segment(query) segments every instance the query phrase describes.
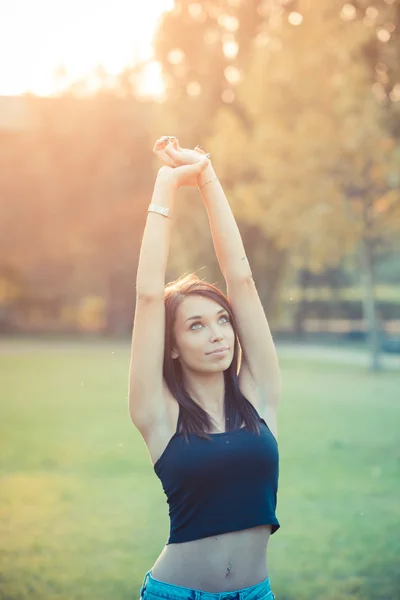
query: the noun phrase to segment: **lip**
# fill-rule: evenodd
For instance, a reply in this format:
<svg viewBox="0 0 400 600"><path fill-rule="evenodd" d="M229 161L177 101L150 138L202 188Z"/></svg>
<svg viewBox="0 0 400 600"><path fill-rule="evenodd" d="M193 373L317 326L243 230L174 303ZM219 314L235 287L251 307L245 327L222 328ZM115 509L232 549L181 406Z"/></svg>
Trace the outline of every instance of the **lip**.
<svg viewBox="0 0 400 600"><path fill-rule="evenodd" d="M226 353L229 349L228 347L221 347L223 348L219 348L207 354L222 354Z"/></svg>

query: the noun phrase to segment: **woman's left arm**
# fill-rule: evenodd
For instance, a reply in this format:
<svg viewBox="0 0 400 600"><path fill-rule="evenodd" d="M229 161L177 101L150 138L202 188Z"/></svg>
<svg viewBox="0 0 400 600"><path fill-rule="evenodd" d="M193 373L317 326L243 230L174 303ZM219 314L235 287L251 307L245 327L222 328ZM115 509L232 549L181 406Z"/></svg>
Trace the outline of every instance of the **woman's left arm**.
<svg viewBox="0 0 400 600"><path fill-rule="evenodd" d="M247 280L252 277L251 269L247 259L240 232L223 189L210 162L210 164L198 178L200 192L208 214L209 222L214 246L218 262L225 279L226 283Z"/></svg>
<svg viewBox="0 0 400 600"><path fill-rule="evenodd" d="M213 242L217 258L227 286L227 294L232 306L237 326L242 353L242 362L239 374L239 381L242 388L260 397L264 406L277 406L281 393L281 377L277 353L268 323L253 278L240 233L226 196L211 163L198 178L200 190L208 215Z"/></svg>
<svg viewBox="0 0 400 600"><path fill-rule="evenodd" d="M265 313L254 282L239 230L225 194L211 163L196 180L188 180L187 185L198 185L207 211L216 255L227 286L227 294L232 306L242 353L242 360L238 374L240 386L245 396L256 397L258 406L266 415L276 408L281 392L281 379L277 354ZM165 152L175 166L199 160L197 150L181 149L177 141L165 147Z"/></svg>

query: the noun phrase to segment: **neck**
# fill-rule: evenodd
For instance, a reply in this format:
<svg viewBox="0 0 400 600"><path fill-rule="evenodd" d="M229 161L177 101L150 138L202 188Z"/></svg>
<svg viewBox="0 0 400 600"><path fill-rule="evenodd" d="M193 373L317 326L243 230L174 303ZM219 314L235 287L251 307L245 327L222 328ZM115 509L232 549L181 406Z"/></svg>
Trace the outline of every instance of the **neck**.
<svg viewBox="0 0 400 600"><path fill-rule="evenodd" d="M184 384L187 391L191 398L206 411L210 415L219 419L223 419L225 412L224 407L225 385L223 372L213 374L201 375L186 374L184 378Z"/></svg>

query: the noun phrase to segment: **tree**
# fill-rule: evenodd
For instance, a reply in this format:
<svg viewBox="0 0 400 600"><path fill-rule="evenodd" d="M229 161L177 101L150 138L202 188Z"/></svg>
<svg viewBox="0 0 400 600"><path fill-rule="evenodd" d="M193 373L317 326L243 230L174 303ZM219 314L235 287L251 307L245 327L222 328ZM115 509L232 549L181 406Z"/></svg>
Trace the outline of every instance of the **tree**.
<svg viewBox="0 0 400 600"><path fill-rule="evenodd" d="M243 223L261 226L266 238L273 240L276 249L289 249L292 257L305 240L311 245L310 268L316 270L335 264L355 248L359 248L365 295L364 307L371 338L371 368L379 367L373 288L373 254L384 239L387 245L400 229L398 213L399 195L399 153L395 130L387 125L395 121L377 100L376 82L372 81L368 49L385 43L385 36L374 29L372 5L364 1L362 8L329 0L300 1L283 3L250 3L249 10L251 27L237 27L229 35L239 48L231 63L232 71L223 68L223 25L242 4L207 2L191 23L190 39L195 39L195 34L206 36L211 26L219 28L218 41L210 73L208 95L201 90L207 111L214 107L213 128L204 146L211 151L232 202L235 213ZM185 76L200 73L205 54L210 60L209 51L199 54L196 42L192 54L186 50L187 36L179 34L177 24L186 32L186 24L191 14L190 3L176 2L180 10L169 16L169 26L163 39L164 46L171 38L180 52L180 68L168 66L168 73L179 89L179 101L187 89ZM223 87L222 70L226 79L226 73L236 73L224 102L220 95ZM241 39L244 52L238 42L238 31L247 32ZM397 62L392 60L390 69L395 70Z"/></svg>

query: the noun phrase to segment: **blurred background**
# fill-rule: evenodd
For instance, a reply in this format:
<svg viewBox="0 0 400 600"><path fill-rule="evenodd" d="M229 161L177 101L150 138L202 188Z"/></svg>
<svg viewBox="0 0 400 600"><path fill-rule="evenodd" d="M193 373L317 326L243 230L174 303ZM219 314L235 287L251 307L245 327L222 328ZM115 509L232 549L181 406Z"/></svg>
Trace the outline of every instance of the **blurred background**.
<svg viewBox="0 0 400 600"><path fill-rule="evenodd" d="M278 599L400 599L399 473L400 323L400 0L228 0L76 1L16 0L1 4L0 37L0 311L1 553L0 599L138 598L142 578L160 553L168 535L168 507L141 437L128 421L127 394L130 343L135 303L135 279L147 208L159 166L152 153L153 142L162 135L177 135L182 147L202 146L209 152L237 220L258 290L277 344L284 377L284 396L279 420L281 453L280 532L272 538L269 562L273 589ZM206 212L197 190L180 190L176 207L166 282L193 270L226 291L213 248Z"/></svg>

